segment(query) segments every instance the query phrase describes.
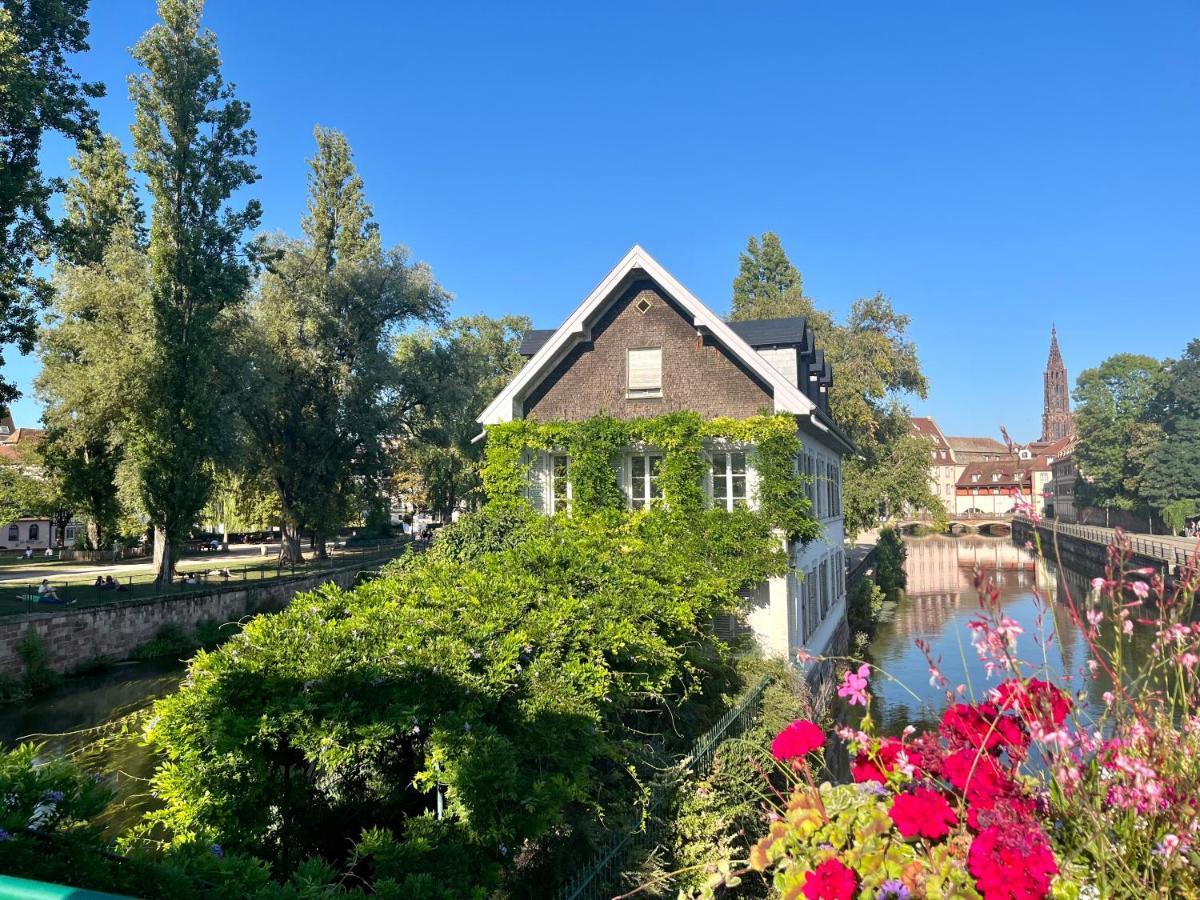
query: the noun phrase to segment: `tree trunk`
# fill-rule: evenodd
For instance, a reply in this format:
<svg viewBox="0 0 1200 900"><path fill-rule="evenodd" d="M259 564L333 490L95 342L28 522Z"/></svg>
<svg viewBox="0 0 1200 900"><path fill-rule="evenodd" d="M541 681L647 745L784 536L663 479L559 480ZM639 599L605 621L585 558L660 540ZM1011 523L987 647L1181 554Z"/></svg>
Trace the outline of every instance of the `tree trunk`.
<svg viewBox="0 0 1200 900"><path fill-rule="evenodd" d="M100 545L101 538L98 525L94 516L89 518L87 526L87 538L89 549L94 550L98 550L102 549Z"/></svg>
<svg viewBox="0 0 1200 900"><path fill-rule="evenodd" d="M316 532L315 535L316 544L317 548L316 553L317 558L321 560L325 560L329 558L326 543L326 536L320 532Z"/></svg>
<svg viewBox="0 0 1200 900"><path fill-rule="evenodd" d="M156 572L156 583L162 586L170 585L174 575L174 565L175 561L170 539L165 530L159 526L154 526L154 564Z"/></svg>
<svg viewBox="0 0 1200 900"><path fill-rule="evenodd" d="M282 538L279 556L279 562L283 565L295 565L303 562L303 556L301 546L301 535L302 527L300 523L288 521L285 517L282 528Z"/></svg>

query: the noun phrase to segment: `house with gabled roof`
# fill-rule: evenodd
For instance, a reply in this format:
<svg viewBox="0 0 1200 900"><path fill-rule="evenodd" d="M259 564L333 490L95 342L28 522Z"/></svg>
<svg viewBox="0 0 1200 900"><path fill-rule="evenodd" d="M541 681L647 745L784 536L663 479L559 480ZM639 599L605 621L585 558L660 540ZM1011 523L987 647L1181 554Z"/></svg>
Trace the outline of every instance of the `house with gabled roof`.
<svg viewBox="0 0 1200 900"><path fill-rule="evenodd" d="M841 470L843 454L853 449L829 415L829 392L835 376L804 318L725 322L643 249L635 245L557 328L533 330L524 335L519 349L528 361L477 418L484 426L525 418L547 421L580 421L603 413L622 419L652 417L675 411L694 411L706 418L747 418L766 412L793 415L804 450L795 465L810 477L809 494L824 537L807 542L787 541L791 572L759 587L743 620L718 623L718 633L747 628L767 654L795 658L799 650L815 655L844 653L847 642ZM705 491L714 505L756 504L756 478L753 446L708 446ZM643 508L662 495L656 483L658 455L653 447L629 447L614 464L614 475L630 508ZM569 502L569 458L549 451L533 461L527 495L535 507L550 515Z"/></svg>

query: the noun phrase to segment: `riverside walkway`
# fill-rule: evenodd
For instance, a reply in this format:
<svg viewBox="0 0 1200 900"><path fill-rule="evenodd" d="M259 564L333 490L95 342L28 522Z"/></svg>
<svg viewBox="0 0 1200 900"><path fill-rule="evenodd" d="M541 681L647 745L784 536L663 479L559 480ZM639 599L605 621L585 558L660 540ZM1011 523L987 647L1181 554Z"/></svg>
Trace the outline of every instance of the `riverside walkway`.
<svg viewBox="0 0 1200 900"><path fill-rule="evenodd" d="M1167 564L1173 571L1184 568L1197 553L1200 543L1197 539L1125 531L1132 553L1147 559L1160 561ZM1037 527L1050 534L1052 540L1055 534L1106 547L1113 541L1117 529L1095 526L1073 524L1045 518L1037 523L1025 517L1015 517L1014 524L1018 522L1030 528Z"/></svg>

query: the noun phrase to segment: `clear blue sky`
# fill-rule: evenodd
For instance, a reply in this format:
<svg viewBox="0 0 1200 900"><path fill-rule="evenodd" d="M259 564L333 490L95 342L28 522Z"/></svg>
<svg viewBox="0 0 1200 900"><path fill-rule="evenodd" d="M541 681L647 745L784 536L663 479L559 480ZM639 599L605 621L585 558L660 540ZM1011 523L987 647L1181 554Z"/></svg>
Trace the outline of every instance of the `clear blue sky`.
<svg viewBox="0 0 1200 900"><path fill-rule="evenodd" d="M854 298L882 290L908 315L932 389L914 409L935 416L948 432L994 434L1003 422L1018 439L1037 437L1049 327L1056 321L1070 376L1119 350L1173 356L1200 330L1200 6L1193 2L1119 3L723 3L461 4L307 0L210 0L206 21L219 35L226 75L253 106L266 228L295 231L304 204L305 170L314 122L347 132L387 242L403 242L456 294L455 313L527 314L541 327L555 326L632 244L641 243L715 310L726 310L738 255L750 233L776 230L818 302L842 313ZM151 0L95 0L92 51L78 62L85 75L108 83L102 125L128 143L127 50L154 20ZM65 173L66 148L55 140L46 147L46 168ZM29 396L16 404L18 420L32 425L39 408ZM11 368L27 388L37 364L13 357Z"/></svg>

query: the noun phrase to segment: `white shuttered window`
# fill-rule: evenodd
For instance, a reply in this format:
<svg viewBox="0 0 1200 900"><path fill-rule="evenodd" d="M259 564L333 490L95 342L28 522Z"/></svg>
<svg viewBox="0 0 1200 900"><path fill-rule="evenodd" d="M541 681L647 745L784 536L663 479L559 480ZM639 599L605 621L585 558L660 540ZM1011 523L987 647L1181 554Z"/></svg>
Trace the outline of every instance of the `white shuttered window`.
<svg viewBox="0 0 1200 900"><path fill-rule="evenodd" d="M657 397L662 395L662 348L628 349L627 377L628 381L628 396L633 397Z"/></svg>

